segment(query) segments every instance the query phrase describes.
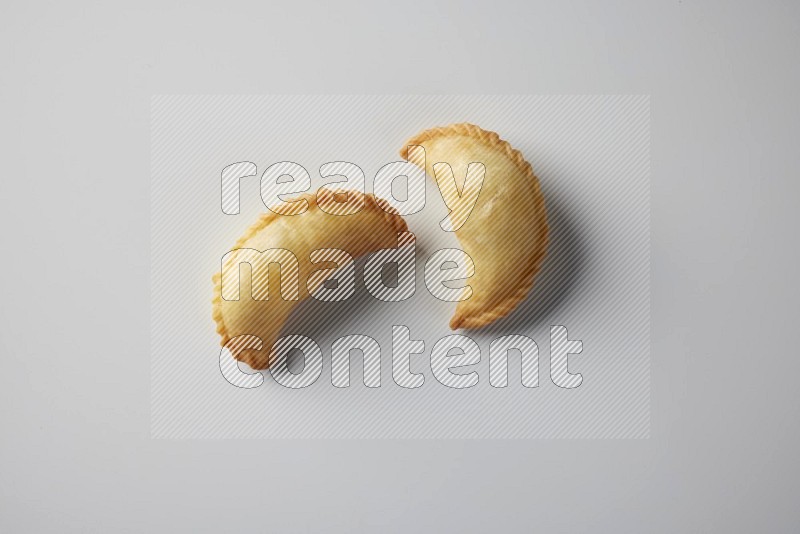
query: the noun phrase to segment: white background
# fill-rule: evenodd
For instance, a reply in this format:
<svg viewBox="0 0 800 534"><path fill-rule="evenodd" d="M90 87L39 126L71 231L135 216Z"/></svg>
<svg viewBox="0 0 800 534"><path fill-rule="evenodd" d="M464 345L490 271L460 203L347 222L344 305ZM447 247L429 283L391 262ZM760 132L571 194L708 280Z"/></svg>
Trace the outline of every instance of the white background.
<svg viewBox="0 0 800 534"><path fill-rule="evenodd" d="M143 1L127 4L76 2L5 2L0 9L0 137L6 172L0 184L4 287L0 321L0 530L12 532L117 531L558 531L633 532L798 530L798 364L792 340L798 308L797 263L798 4L791 2L541 2L330 4L239 2L189 4ZM653 331L651 439L631 441L163 441L149 438L149 104L155 93L615 93L652 94L652 247Z"/></svg>

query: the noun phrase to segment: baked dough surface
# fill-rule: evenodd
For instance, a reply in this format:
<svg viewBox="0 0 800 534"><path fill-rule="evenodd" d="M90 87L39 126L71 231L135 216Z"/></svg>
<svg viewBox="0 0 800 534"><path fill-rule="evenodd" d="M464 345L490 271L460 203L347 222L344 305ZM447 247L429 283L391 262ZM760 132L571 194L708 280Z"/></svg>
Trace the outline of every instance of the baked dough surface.
<svg viewBox="0 0 800 534"><path fill-rule="evenodd" d="M402 157L408 159L408 146L419 145L425 147L425 171L432 178L438 178L434 172L434 163L443 162L450 164L457 186L462 189L469 164L475 162L483 163L485 167L484 181L474 208L466 222L454 232L463 249L474 261L475 273L467 282L474 292L470 298L459 302L450 323L451 329L483 327L508 314L525 298L533 286L535 276L546 254L548 233L544 200L538 180L529 164L518 151L496 134L471 124L463 123L426 130L408 140L400 151ZM441 182L439 187L448 206L455 205L457 191ZM462 214L455 212L451 216L452 221ZM444 168L437 166L440 177ZM411 161L421 167L421 161Z"/></svg>
<svg viewBox="0 0 800 534"><path fill-rule="evenodd" d="M252 277L242 274L239 287L239 300L226 300L222 298L222 273L214 274L213 318L216 323L222 346L226 346L231 339L241 335L259 336L263 344L262 350L237 350L234 344L228 345L233 355L257 371L269 367L269 353L284 324L297 304L310 296L306 281L310 279L312 293L327 278L311 274L323 268L336 268L336 264L310 262L311 251L328 248L345 250L353 259L381 249L397 247L399 233L407 231L406 223L385 201L356 191L348 191L348 204L363 203L363 208L356 213L348 215L332 215L344 191L321 190L317 196L308 193L291 200L306 200L309 208L303 213L291 216L266 213L244 233L232 249L253 249L260 251L271 249L287 249L297 257L299 268L299 293L297 300L285 300L281 294L276 267L269 270L269 300L256 300L252 298ZM230 259L225 265L226 280L239 266ZM281 266L281 285L285 271ZM249 343L242 337L242 347Z"/></svg>

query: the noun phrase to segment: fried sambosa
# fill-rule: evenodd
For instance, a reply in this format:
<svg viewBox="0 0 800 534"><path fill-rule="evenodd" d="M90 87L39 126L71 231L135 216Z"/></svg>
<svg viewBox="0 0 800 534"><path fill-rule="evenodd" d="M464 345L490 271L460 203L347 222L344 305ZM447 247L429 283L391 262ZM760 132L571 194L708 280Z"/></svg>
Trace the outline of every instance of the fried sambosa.
<svg viewBox="0 0 800 534"><path fill-rule="evenodd" d="M450 323L451 328L479 328L509 314L529 293L546 253L548 234L544 200L537 177L523 155L493 133L471 124L462 123L426 130L406 141L400 155L422 168L422 151L412 151L410 160L408 146L424 146L424 166L428 176L435 178L449 210L449 230L454 230L463 250L473 259L475 272L468 282L473 294L458 304Z"/></svg>

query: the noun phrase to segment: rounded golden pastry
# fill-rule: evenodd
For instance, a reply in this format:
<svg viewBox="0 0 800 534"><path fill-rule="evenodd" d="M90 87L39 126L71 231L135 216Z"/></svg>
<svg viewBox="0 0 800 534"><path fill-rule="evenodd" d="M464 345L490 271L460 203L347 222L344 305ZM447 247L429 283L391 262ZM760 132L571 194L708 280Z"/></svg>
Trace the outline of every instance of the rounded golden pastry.
<svg viewBox="0 0 800 534"><path fill-rule="evenodd" d="M292 310L318 288L330 276L318 276L324 266L330 275L333 269L344 267L335 262L344 255L335 253L319 255L324 259L311 260L313 250L338 249L347 252L352 259L378 250L398 247L398 233L407 231L406 222L384 200L355 191L331 191L323 188L317 195L305 194L286 202L305 200L308 204L306 211L300 214L289 216L269 212L262 215L235 244L224 263L223 272L214 275L213 319L216 323L222 346L228 345L233 355L254 369L266 369L269 365L269 354ZM251 267L252 276L239 276L239 266L248 253L252 265L260 252L279 249L290 251L297 259L294 269L291 262L280 263L280 288L275 275L279 269L262 269L256 275L256 266ZM239 350L228 343L231 339L246 335L258 336L263 343L261 350ZM340 209L350 215L332 215L345 204L351 207L363 206L354 214L355 209ZM297 281L296 290L284 289L284 283ZM252 343L252 339L242 337L242 343ZM223 298L223 273L225 277L225 298ZM347 202L341 202L342 195L347 195ZM240 253L245 256L233 256Z"/></svg>
<svg viewBox="0 0 800 534"><path fill-rule="evenodd" d="M402 157L422 167L422 162L414 153L409 160L408 147L418 145L425 148L425 172L436 180L445 202L451 210L449 218L462 248L473 260L476 273L466 282L472 289L472 296L458 303L450 325L451 329L483 327L510 313L528 295L546 253L548 233L544 200L537 177L521 153L499 137L497 133L484 130L474 124L462 123L426 130L408 140L400 151ZM459 205L459 197L470 193L464 185L468 168L471 176L479 174L480 167L470 163L483 163L485 170L482 187L474 193L477 197Z"/></svg>

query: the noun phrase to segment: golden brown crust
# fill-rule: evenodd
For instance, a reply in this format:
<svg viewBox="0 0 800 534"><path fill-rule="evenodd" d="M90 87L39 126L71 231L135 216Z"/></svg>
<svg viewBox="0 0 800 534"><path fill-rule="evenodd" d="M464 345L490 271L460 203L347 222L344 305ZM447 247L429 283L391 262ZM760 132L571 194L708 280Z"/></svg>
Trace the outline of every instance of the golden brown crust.
<svg viewBox="0 0 800 534"><path fill-rule="evenodd" d="M534 216L539 219L540 236L529 256L529 261L520 274L518 290L498 303L476 315L466 315L457 310L450 322L451 329L465 328L472 329L483 327L509 314L527 296L534 284L534 279L540 268L547 251L549 229L547 225L544 199L539 182L529 162L524 159L523 155L495 132L485 130L476 125L468 123L459 123L450 125L428 129L410 138L400 150L401 157L408 160L408 146L423 145L428 141L443 137L464 136L477 140L489 147L499 150L511 160L526 177L533 199ZM525 217L532 214L520 214Z"/></svg>
<svg viewBox="0 0 800 534"><path fill-rule="evenodd" d="M358 195L364 200L363 209L381 213L386 221L393 226L394 230L399 233L407 231L407 225L398 212L383 199L376 197L372 194L366 194L356 191L350 191L338 190L334 192L327 189L321 189L317 195L309 194L300 195L289 201L304 199L308 202L308 210L320 210L319 202L335 202L335 196L344 193ZM221 273L216 272L211 279L214 284L214 296L212 300L212 317L216 324L216 331L221 337L221 346L225 346L231 339L225 325L221 308L222 299L221 294ZM245 232L236 242L232 250L243 248L248 241L282 215L270 211L262 214L256 222L248 228Z"/></svg>

